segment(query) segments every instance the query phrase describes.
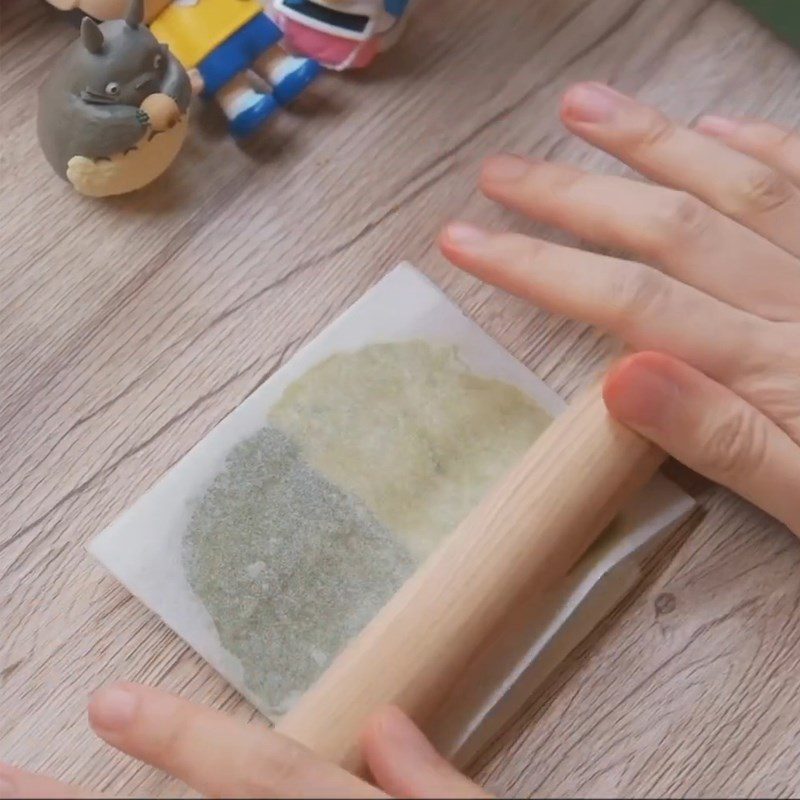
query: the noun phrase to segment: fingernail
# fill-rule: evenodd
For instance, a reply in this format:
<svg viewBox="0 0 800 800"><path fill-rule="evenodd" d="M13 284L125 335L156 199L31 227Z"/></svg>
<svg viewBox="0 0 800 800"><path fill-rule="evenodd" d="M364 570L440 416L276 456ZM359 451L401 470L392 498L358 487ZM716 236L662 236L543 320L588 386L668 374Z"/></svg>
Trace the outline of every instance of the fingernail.
<svg viewBox="0 0 800 800"><path fill-rule="evenodd" d="M646 363L643 359L634 357L633 361L624 361L608 377L604 393L607 404L613 416L622 422L635 428L658 429L666 427L677 404L680 392L679 385L655 365Z"/></svg>
<svg viewBox="0 0 800 800"><path fill-rule="evenodd" d="M89 710L90 724L95 728L99 728L106 731L118 731L129 725L134 720L137 704L137 697L129 690L120 686L110 686L99 689L91 698Z"/></svg>
<svg viewBox="0 0 800 800"><path fill-rule="evenodd" d="M7 775L2 775L0 778L0 798L16 798L20 796L19 791L15 783Z"/></svg>
<svg viewBox="0 0 800 800"><path fill-rule="evenodd" d="M449 240L458 246L469 248L481 245L487 240L488 236L486 232L480 228L463 222L456 222L448 225L446 231L446 235Z"/></svg>
<svg viewBox="0 0 800 800"><path fill-rule="evenodd" d="M731 135L740 124L736 121L724 117L712 115L707 115L700 118L695 126L696 130L708 135L724 137Z"/></svg>
<svg viewBox="0 0 800 800"><path fill-rule="evenodd" d="M564 113L573 121L592 123L602 123L611 121L622 103L629 100L626 96L603 84L593 83L588 83L575 86L568 91L564 99Z"/></svg>
<svg viewBox="0 0 800 800"><path fill-rule="evenodd" d="M525 175L529 168L529 165L527 161L517 156L508 154L504 154L499 156L491 157L485 162L483 170L483 177L491 181L500 182L510 182L518 180Z"/></svg>

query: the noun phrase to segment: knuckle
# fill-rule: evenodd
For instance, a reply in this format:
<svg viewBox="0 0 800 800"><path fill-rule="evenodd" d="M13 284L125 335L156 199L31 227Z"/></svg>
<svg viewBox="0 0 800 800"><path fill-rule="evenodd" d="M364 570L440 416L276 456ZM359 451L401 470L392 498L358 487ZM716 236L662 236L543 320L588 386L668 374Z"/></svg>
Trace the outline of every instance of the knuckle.
<svg viewBox="0 0 800 800"><path fill-rule="evenodd" d="M779 156L783 153L791 154L800 142L797 132L791 129L786 129L770 123L757 123L741 128L747 143L756 148L758 152L765 154L773 153Z"/></svg>
<svg viewBox="0 0 800 800"><path fill-rule="evenodd" d="M795 196L795 190L793 185L787 177L772 169L764 167L759 167L750 171L744 178L736 190L735 204L737 213L747 216L757 215L774 211L790 203Z"/></svg>
<svg viewBox="0 0 800 800"><path fill-rule="evenodd" d="M619 276L614 282L612 289L615 299L615 307L617 311L619 325L625 327L658 309L663 304L665 289L664 282L659 279L658 273L644 266L632 265L632 267Z"/></svg>
<svg viewBox="0 0 800 800"><path fill-rule="evenodd" d="M658 247L662 249L667 248L673 250L677 248L686 249L696 247L699 242L705 241L708 237L712 223L710 208L687 193L676 192L656 210L654 225Z"/></svg>
<svg viewBox="0 0 800 800"><path fill-rule="evenodd" d="M241 768L241 776L245 791L245 796L288 796L307 772L309 768L308 758L301 748L292 747L280 748L280 752L272 756L261 748L254 747L245 754Z"/></svg>
<svg viewBox="0 0 800 800"><path fill-rule="evenodd" d="M639 148L650 149L659 146L672 137L676 129L675 125L670 119L659 112L654 110L648 110L642 124L637 131L635 137L635 146Z"/></svg>
<svg viewBox="0 0 800 800"><path fill-rule="evenodd" d="M543 240L521 236L515 239L514 243L518 249L518 257L522 267L526 274L532 274L536 269L547 257L548 251L552 251L552 245Z"/></svg>
<svg viewBox="0 0 800 800"><path fill-rule="evenodd" d="M795 131L775 127L774 144L774 149L779 153L789 153L793 152L800 142L800 139Z"/></svg>
<svg viewBox="0 0 800 800"><path fill-rule="evenodd" d="M766 421L755 412L747 408L740 408L732 412L724 419L717 422L704 443L701 452L705 468L723 479L740 475L757 469L763 464L766 457L768 434Z"/></svg>
<svg viewBox="0 0 800 800"><path fill-rule="evenodd" d="M791 149L795 142L797 134L791 130L786 130L775 125L766 125L763 137L769 142L772 149L778 152L782 152Z"/></svg>
<svg viewBox="0 0 800 800"><path fill-rule="evenodd" d="M144 730L139 730L136 734L140 741L146 737L146 747L152 758L154 764L168 772L174 772L193 762L199 736L201 735L203 709L185 701L170 701L168 720L156 729L151 725Z"/></svg>
<svg viewBox="0 0 800 800"><path fill-rule="evenodd" d="M586 173L576 169L559 167L558 171L554 171L551 177L551 188L554 194L565 199L569 199L570 195L586 180Z"/></svg>
<svg viewBox="0 0 800 800"><path fill-rule="evenodd" d="M185 748L189 723L185 712L181 711L174 715L169 726L165 726L162 730L158 746L159 758L160 762L166 765L173 765L180 761Z"/></svg>

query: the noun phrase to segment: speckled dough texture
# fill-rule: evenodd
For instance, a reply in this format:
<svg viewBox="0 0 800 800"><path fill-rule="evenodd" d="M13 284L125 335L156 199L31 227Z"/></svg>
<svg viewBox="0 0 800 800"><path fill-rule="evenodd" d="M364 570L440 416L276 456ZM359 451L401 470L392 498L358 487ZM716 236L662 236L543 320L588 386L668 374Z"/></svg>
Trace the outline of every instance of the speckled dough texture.
<svg viewBox="0 0 800 800"><path fill-rule="evenodd" d="M248 687L279 714L315 679L345 642L363 627L413 570L413 561L396 539L358 500L344 493L301 461L297 447L280 432L269 428L234 447L223 470L196 505L184 542L184 566L189 583L214 619L221 643L241 660Z"/></svg>
<svg viewBox="0 0 800 800"><path fill-rule="evenodd" d="M434 284L406 263L398 267L288 361L205 436L140 499L89 544L92 555L271 720L283 713L443 536L447 536L565 405L559 396L465 316ZM470 758L511 718L548 672L635 583L639 561L692 506L692 500L663 478L657 478L624 510L617 532L603 538L552 596L523 598L479 655L465 669L429 732L446 755Z"/></svg>
<svg viewBox="0 0 800 800"><path fill-rule="evenodd" d="M183 557L187 580L213 619L221 644L240 660L248 686L273 713L283 713L383 605L420 562L458 523L544 429L551 418L514 386L472 375L452 348L414 341L376 345L330 357L291 384L269 414L267 428L231 449L224 468L197 502L184 538Z"/></svg>
<svg viewBox="0 0 800 800"><path fill-rule="evenodd" d="M513 385L476 376L460 361L454 347L435 346L423 341L371 345L354 353L337 354L312 369L290 387L269 415L270 422L298 443L309 462L338 485L360 497L382 523L399 535L418 559L425 557L483 497L490 486L520 458L551 420L548 414Z"/></svg>

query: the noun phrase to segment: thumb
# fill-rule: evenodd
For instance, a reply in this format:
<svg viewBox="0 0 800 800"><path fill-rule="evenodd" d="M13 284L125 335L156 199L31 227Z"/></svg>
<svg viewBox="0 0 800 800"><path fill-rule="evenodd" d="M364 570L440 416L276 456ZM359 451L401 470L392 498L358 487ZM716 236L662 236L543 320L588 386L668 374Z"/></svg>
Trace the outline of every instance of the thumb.
<svg viewBox="0 0 800 800"><path fill-rule="evenodd" d="M800 534L800 446L768 418L729 389L687 364L662 353L645 352L626 357L607 376L604 388L604 399L612 416L654 442L685 465L740 494L787 525L796 535Z"/></svg>
<svg viewBox="0 0 800 800"><path fill-rule="evenodd" d="M390 796L400 798L489 798L483 790L452 767L434 748L409 718L396 707L389 707L375 714L368 723L362 737L362 744L365 757L377 785Z"/></svg>

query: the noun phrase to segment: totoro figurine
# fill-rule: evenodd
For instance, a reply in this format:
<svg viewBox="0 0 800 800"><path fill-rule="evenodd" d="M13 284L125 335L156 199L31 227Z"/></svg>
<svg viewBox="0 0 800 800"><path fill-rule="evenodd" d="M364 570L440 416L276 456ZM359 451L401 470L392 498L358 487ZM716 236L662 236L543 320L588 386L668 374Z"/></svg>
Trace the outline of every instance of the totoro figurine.
<svg viewBox="0 0 800 800"><path fill-rule="evenodd" d="M180 151L187 133L191 85L187 73L165 45L159 43L143 22L144 0L132 0L126 18L98 24L86 17L82 22L80 38L65 51L40 89L37 126L39 141L47 159L59 175L67 180L82 194L98 197L126 193L140 188L154 180L166 170Z"/></svg>

